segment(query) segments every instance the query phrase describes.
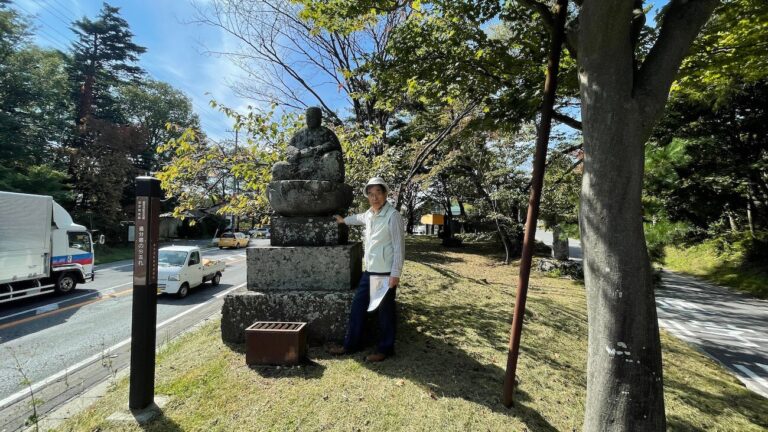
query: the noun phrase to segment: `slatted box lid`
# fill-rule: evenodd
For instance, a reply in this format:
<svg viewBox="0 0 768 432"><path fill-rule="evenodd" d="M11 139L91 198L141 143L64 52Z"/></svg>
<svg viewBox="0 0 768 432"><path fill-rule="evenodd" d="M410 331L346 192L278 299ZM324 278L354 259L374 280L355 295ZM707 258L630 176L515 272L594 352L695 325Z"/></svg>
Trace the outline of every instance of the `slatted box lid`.
<svg viewBox="0 0 768 432"><path fill-rule="evenodd" d="M257 321L245 330L246 344L246 364L251 365L292 365L300 363L306 356L306 322L271 322Z"/></svg>

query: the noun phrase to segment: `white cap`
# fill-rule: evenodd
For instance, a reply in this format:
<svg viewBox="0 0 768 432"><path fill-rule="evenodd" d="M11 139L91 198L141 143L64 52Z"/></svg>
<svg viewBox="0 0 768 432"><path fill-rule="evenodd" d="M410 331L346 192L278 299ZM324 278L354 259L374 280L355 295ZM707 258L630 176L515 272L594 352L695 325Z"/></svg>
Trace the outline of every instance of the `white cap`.
<svg viewBox="0 0 768 432"><path fill-rule="evenodd" d="M389 189L383 178L379 177L372 177L363 188L363 192L364 196L367 196L367 190L369 186L376 185L380 185L384 190L385 194L389 194Z"/></svg>

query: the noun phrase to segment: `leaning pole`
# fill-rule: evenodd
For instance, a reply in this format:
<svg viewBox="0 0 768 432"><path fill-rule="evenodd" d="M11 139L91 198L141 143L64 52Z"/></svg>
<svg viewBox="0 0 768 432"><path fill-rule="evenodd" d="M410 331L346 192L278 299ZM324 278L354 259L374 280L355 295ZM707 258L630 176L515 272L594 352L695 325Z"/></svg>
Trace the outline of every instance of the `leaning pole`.
<svg viewBox="0 0 768 432"><path fill-rule="evenodd" d="M503 403L507 408L513 405L514 386L527 293L535 239L535 234L543 185L544 172L557 84L557 79L567 13L568 0L557 0L554 12L554 26L550 43L546 76L544 90L540 124L533 164L532 183L525 228L523 247L510 336L508 356L503 391Z"/></svg>

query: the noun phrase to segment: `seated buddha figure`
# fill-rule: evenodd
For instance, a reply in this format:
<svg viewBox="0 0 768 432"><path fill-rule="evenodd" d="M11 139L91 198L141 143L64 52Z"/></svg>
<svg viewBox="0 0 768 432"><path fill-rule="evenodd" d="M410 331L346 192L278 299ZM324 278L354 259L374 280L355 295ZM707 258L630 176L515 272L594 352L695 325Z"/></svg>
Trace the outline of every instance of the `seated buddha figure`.
<svg viewBox="0 0 768 432"><path fill-rule="evenodd" d="M295 180L317 180L338 183L344 183L344 166L341 146L334 132L322 125L322 112L320 108L311 107L306 110L306 122L307 126L298 131L291 139L287 148L287 160L275 164L272 169L272 181Z"/></svg>

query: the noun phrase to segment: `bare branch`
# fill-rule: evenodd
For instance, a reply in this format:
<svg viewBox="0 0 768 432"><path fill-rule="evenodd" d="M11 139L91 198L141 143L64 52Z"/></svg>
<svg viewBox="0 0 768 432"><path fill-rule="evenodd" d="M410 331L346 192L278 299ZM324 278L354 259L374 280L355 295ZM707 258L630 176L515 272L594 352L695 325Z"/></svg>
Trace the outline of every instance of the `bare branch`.
<svg viewBox="0 0 768 432"><path fill-rule="evenodd" d="M402 193L404 189L423 166L424 162L435 150L451 133L465 117L469 115L480 102L474 101L461 112L457 115L449 125L440 132L437 136L424 146L416 157L406 178L401 182L397 199L396 207L398 211L402 203Z"/></svg>
<svg viewBox="0 0 768 432"><path fill-rule="evenodd" d="M557 111L553 111L552 117L557 121L570 127L577 130L582 131L582 122L572 118L572 117L566 115L558 112Z"/></svg>

